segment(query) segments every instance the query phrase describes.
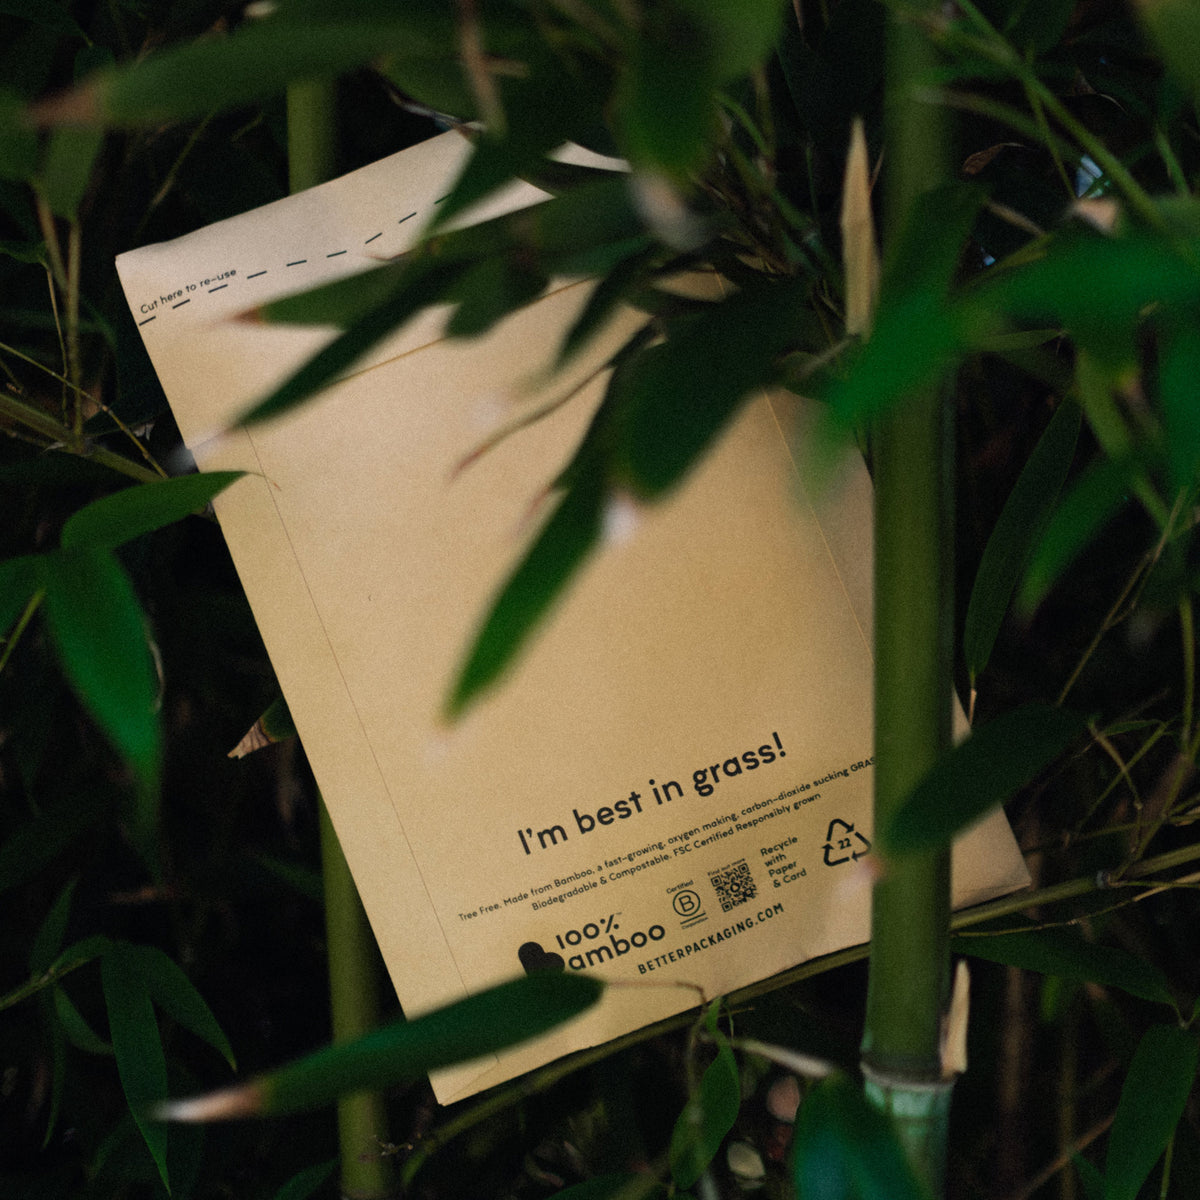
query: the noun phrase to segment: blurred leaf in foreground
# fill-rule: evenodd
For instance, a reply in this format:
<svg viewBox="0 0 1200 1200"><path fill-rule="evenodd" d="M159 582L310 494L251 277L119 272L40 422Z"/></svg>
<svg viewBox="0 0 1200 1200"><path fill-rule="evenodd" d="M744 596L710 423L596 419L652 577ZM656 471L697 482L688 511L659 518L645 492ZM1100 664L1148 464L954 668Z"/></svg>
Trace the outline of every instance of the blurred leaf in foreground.
<svg viewBox="0 0 1200 1200"><path fill-rule="evenodd" d="M926 1192L919 1185L887 1116L868 1101L859 1088L842 1074L835 1074L812 1086L803 1100L797 1117L793 1147L793 1170L797 1193L804 1200L929 1200Z"/></svg>
<svg viewBox="0 0 1200 1200"><path fill-rule="evenodd" d="M353 1041L327 1047L282 1068L235 1087L198 1097L159 1105L155 1115L162 1120L205 1121L294 1112L330 1104L342 1094L409 1081L432 1070L497 1052L546 1032L583 1012L598 1000L605 985L591 976L540 972L505 983L415 1019L386 1026Z"/></svg>

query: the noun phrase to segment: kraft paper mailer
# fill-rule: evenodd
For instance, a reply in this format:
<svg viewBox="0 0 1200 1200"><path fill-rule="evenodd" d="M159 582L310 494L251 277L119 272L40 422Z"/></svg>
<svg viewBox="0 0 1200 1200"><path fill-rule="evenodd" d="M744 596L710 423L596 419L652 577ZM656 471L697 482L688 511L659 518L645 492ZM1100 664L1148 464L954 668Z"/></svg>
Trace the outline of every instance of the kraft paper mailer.
<svg viewBox="0 0 1200 1200"><path fill-rule="evenodd" d="M323 395L274 423L224 434L234 420L333 336L332 330L265 325L237 318L258 304L364 268L410 248L466 157L466 142L450 133L303 194L117 259L122 285L185 439L201 468L250 471L216 501L219 519L404 1009L411 1016L531 969L579 970L659 986L607 989L600 1005L543 1040L436 1074L437 1097L451 1103L553 1059L694 1006L697 984L711 997L868 938L871 838L871 531L869 481L859 463L824 501L808 495L784 434L800 419L779 396L753 399L715 449L665 503L643 508L614 496L604 542L505 679L457 725L442 722L446 693L490 601L545 518L544 492L572 453L602 392L602 380L458 471L468 454L529 405L564 395L601 365L638 318L625 315L561 378L545 371L589 284L566 281L477 341L445 340L434 312L394 334ZM960 838L954 857L954 903L976 903L1029 882L1009 827L998 812ZM487 215L545 198L521 184L490 203Z"/></svg>

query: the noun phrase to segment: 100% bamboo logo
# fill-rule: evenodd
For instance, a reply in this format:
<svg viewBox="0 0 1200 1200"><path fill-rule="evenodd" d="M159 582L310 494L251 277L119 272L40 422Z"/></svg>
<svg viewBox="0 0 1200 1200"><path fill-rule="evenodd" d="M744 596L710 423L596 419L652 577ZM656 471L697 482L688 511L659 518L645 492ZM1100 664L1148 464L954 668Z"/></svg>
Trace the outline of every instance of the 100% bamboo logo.
<svg viewBox="0 0 1200 1200"><path fill-rule="evenodd" d="M612 913L598 922L588 922L580 929L571 929L555 935L555 940L560 950L570 952L568 957L552 952L547 953L539 943L528 942L519 947L518 956L527 972L546 969L561 970L567 967L573 970L583 970L626 955L633 949L640 949L665 937L665 927L656 923L647 929L634 931L627 937L619 935L620 925L615 918L620 914Z"/></svg>

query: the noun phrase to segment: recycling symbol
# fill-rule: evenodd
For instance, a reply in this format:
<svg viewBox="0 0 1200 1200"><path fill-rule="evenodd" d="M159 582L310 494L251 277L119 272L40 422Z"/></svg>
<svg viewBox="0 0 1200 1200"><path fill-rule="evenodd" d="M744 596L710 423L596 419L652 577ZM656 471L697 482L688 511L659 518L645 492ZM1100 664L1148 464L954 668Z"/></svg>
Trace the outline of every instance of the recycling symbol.
<svg viewBox="0 0 1200 1200"><path fill-rule="evenodd" d="M861 833L856 831L853 824L847 823L835 817L829 824L824 845L824 863L828 866L835 866L862 858L871 851L871 842ZM861 849L855 846L854 838L861 844ZM837 852L841 857L830 857Z"/></svg>

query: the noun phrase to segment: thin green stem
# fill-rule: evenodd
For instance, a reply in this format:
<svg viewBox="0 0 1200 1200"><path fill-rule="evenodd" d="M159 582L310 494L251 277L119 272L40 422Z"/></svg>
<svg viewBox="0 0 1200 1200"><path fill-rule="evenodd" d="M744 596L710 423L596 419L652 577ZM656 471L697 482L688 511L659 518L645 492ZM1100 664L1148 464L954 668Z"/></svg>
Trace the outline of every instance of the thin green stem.
<svg viewBox="0 0 1200 1200"><path fill-rule="evenodd" d="M325 895L325 920L329 968L333 1043L348 1042L373 1030L379 1023L377 949L354 883L323 801L320 807L322 863ZM387 1117L383 1094L377 1090L342 1096L337 1105L342 1194L350 1200L371 1200L392 1195L394 1186L390 1161L382 1153L387 1131Z"/></svg>
<svg viewBox="0 0 1200 1200"><path fill-rule="evenodd" d="M1167 1200L1170 1190L1174 1149L1177 1129L1173 1129L1168 1138L1164 1159L1159 1195L1159 1200Z"/></svg>
<svg viewBox="0 0 1200 1200"><path fill-rule="evenodd" d="M1052 137L1044 106L1035 92L1026 83L1025 88L1026 97L1032 110L1043 141L1050 152L1061 181L1068 196L1073 199L1076 193L1058 148L1057 139Z"/></svg>
<svg viewBox="0 0 1200 1200"><path fill-rule="evenodd" d="M38 590L30 599L26 605L16 625L8 637L4 641L3 649L0 653L0 675L4 671L20 639L40 605L45 594L43 590Z"/></svg>
<svg viewBox="0 0 1200 1200"><path fill-rule="evenodd" d="M61 445L70 452L105 466L140 482L155 482L163 477L161 470L145 467L102 446L76 441L73 430L49 414L10 395L0 391L0 417L5 417L45 439L49 446ZM48 372L56 378L63 378L52 372ZM0 345L0 350L8 350L8 347ZM26 357L18 352L12 351L19 357Z"/></svg>
<svg viewBox="0 0 1200 1200"><path fill-rule="evenodd" d="M6 343L0 343L0 352L9 354L25 362L43 372L51 378L61 383L66 388L71 390L78 396L83 396L83 390L64 375L55 371L31 356Z"/></svg>
<svg viewBox="0 0 1200 1200"><path fill-rule="evenodd" d="M1043 142L1056 157L1075 153L1076 149L1066 139L1060 138L1018 109L1004 103L982 95L950 89L935 89L925 93L929 100L956 110L989 118L1036 142Z"/></svg>
<svg viewBox="0 0 1200 1200"><path fill-rule="evenodd" d="M52 212L44 196L39 191L35 198L36 214L46 249L49 267L54 282L65 291L66 287L67 274L62 254L60 241Z"/></svg>
<svg viewBox="0 0 1200 1200"><path fill-rule="evenodd" d="M321 805L321 842L333 1040L336 1044L362 1035L378 1025L379 974L375 942L352 877L323 801ZM342 1195L353 1200L371 1200L392 1195L394 1187L391 1162L381 1151L387 1140L386 1110L382 1092L364 1092L342 1097L337 1105ZM293 193L316 185L332 176L335 162L335 85L328 80L290 84L287 93L289 185Z"/></svg>
<svg viewBox="0 0 1200 1200"><path fill-rule="evenodd" d="M1137 563L1112 606L1060 692L1056 703L1061 706L1103 638L1121 619L1124 607L1136 588L1147 579L1173 534L1175 523L1182 510L1183 493L1181 493L1171 511L1162 523L1162 531L1155 547Z"/></svg>
<svg viewBox="0 0 1200 1200"><path fill-rule="evenodd" d="M66 372L68 359L61 318L58 305L57 293L53 274L48 267L46 271L48 289L52 315L59 345L60 359ZM68 418L68 389L71 385L71 381L64 376L58 376L64 385L60 394L60 409L65 422Z"/></svg>
<svg viewBox="0 0 1200 1200"><path fill-rule="evenodd" d="M1131 574L1065 683L1061 689L1056 703L1061 706L1064 702L1100 643L1116 621L1117 615L1146 570L1146 561L1140 561Z"/></svg>
<svg viewBox="0 0 1200 1200"><path fill-rule="evenodd" d="M1175 154L1162 127L1156 124L1154 129L1153 140L1170 178L1178 194L1185 197L1190 196L1190 189L1179 159Z"/></svg>
<svg viewBox="0 0 1200 1200"><path fill-rule="evenodd" d="M77 437L82 437L84 418L84 393L81 388L81 360L79 334L79 315L81 288L82 250L82 231L79 221L71 221L68 232L66 320L67 374L71 382L74 399L73 412L73 427Z"/></svg>
<svg viewBox="0 0 1200 1200"><path fill-rule="evenodd" d="M1186 747L1191 742L1194 716L1195 686L1195 640L1194 607L1190 594L1184 596L1179 603L1179 609L1183 660L1184 696L1182 713L1181 746Z"/></svg>

